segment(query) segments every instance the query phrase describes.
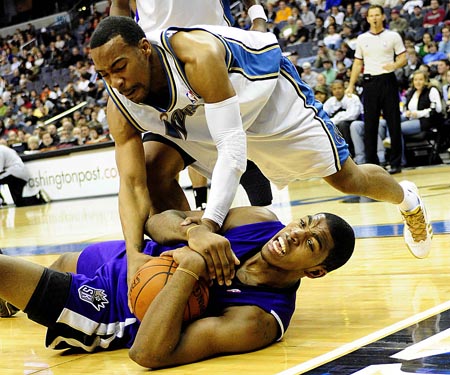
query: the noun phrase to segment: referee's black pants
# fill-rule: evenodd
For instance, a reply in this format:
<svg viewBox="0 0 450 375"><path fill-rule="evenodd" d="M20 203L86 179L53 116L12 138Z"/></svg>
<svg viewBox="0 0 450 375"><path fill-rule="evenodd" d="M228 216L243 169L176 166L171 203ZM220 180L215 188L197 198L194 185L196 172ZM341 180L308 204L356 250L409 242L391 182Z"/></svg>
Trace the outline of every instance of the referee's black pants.
<svg viewBox="0 0 450 375"><path fill-rule="evenodd" d="M367 77L364 81L363 90L365 133L364 139L366 158L367 163L379 164L379 160L377 154L377 146L379 119L382 111L383 116L387 123L391 140L390 164L392 169L401 167L402 153L402 139L400 113L399 98L399 89L396 77L394 73L389 73L380 75Z"/></svg>

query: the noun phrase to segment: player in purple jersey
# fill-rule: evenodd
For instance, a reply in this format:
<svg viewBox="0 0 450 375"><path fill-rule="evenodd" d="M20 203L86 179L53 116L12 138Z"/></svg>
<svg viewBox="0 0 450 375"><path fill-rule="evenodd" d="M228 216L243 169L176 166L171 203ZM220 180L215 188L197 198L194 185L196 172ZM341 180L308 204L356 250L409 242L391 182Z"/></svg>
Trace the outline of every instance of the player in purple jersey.
<svg viewBox="0 0 450 375"><path fill-rule="evenodd" d="M146 241L141 263L146 262L150 256L171 255L179 266L191 272L176 272L154 301L140 323L128 308L127 297L126 254L124 241L111 241L89 246L81 254L64 256L49 269L21 259L0 255L0 271L2 278L0 285L0 297L21 309L33 320L48 327L46 345L56 349L79 347L87 351L130 347L130 358L144 367L155 368L185 364L220 354L245 352L262 348L282 338L294 312L296 293L302 277L318 278L343 265L352 256L355 240L353 230L341 217L326 213L306 216L286 226L280 223L275 215L266 209L253 207L231 209L224 223L221 235L207 232L205 236L198 236L203 232L199 224L202 213L171 210L151 217L145 227L154 240ZM208 309L204 316L186 326L182 321L184 307L198 277L209 280L208 257L220 256L221 252L215 253L192 251L190 246L194 240L219 242L226 237L240 263L230 284L212 282Z"/></svg>

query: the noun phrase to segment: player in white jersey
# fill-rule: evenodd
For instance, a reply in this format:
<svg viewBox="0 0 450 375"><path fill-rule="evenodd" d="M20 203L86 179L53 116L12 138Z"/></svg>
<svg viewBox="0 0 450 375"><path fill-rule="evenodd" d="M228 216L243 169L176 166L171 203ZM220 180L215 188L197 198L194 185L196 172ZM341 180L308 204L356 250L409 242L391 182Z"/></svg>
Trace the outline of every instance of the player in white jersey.
<svg viewBox="0 0 450 375"><path fill-rule="evenodd" d="M190 29L169 29L160 33L146 36L136 23L125 17L108 17L101 21L91 38L91 55L97 70L103 77L113 98L108 105L108 122L115 141L117 163L120 176L119 206L130 264L129 273L133 271L142 250L143 227L150 205L146 192L145 164L140 132L153 131L166 136L169 142L178 144L172 151L172 163L182 170L185 164L179 149L194 159L193 165L202 172L211 173L211 193L201 224L187 229L201 242L202 233L218 231L229 209L246 164L247 156L256 163L271 180L282 186L298 178L323 177L330 185L347 194L365 195L374 199L398 204L405 218L405 237L409 248L413 247L421 257L427 256L431 245L431 225L427 219L424 205L414 184L407 182L400 185L381 167L369 164L357 166L350 157L347 146L309 87L302 82L293 64L284 57L274 35L225 27L202 26ZM223 259L223 249L208 249L218 267L209 271L229 283L234 273L234 257Z"/></svg>
<svg viewBox="0 0 450 375"><path fill-rule="evenodd" d="M228 0L194 0L190 1L180 0L167 0L163 1L149 0L112 0L110 15L116 15L129 16L131 12L135 19L146 33L164 29L171 26L187 27L199 24L230 26L234 24L234 20ZM156 134L146 133L143 137L147 166L148 187L151 196L155 189L161 189L159 181L167 180L166 176L173 174L167 169L168 162L162 157L168 154L166 145ZM240 181L246 192L252 205L263 206L269 205L272 200L272 193L269 180L264 176L253 162L247 161L247 169ZM207 179L189 167L189 174L192 184L196 207L200 209L205 209L207 198ZM160 200L152 202L151 211L155 213L170 209L188 210L189 206L176 180L171 180L170 191L178 190L180 199L174 201ZM252 18L252 30L267 31L266 18L263 8L254 0L244 0L243 2Z"/></svg>

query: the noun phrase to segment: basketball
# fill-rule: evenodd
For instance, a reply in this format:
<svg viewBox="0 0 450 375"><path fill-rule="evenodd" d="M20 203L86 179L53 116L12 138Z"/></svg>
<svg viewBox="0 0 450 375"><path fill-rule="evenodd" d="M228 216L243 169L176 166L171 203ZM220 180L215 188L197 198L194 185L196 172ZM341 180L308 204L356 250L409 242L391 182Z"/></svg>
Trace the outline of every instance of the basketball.
<svg viewBox="0 0 450 375"><path fill-rule="evenodd" d="M140 320L142 320L148 308L154 299L170 279L177 269L177 263L170 257L159 257L151 259L138 270L133 279L130 289L130 302L135 316ZM208 304L209 296L209 290L208 286L204 280L200 279L195 285L192 293L185 308L183 319L185 321L190 321L197 318L204 313Z"/></svg>

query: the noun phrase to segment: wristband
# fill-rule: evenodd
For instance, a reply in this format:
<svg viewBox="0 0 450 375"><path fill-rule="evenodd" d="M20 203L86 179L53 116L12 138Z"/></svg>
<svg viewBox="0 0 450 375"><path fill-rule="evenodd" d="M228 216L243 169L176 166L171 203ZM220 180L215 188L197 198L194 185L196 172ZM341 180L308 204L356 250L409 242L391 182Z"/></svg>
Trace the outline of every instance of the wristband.
<svg viewBox="0 0 450 375"><path fill-rule="evenodd" d="M197 275L192 271L184 268L178 267L177 266L177 270L181 271L188 274L193 277L198 281L199 280L199 276Z"/></svg>
<svg viewBox="0 0 450 375"><path fill-rule="evenodd" d="M248 12L247 12L252 22L256 19L258 18L263 19L267 22L267 20L268 20L263 8L261 5L255 4L257 5L252 5L248 10Z"/></svg>
<svg viewBox="0 0 450 375"><path fill-rule="evenodd" d="M199 226L197 223L196 225L189 227L186 231L186 237L188 241L189 239L189 234L191 230Z"/></svg>

